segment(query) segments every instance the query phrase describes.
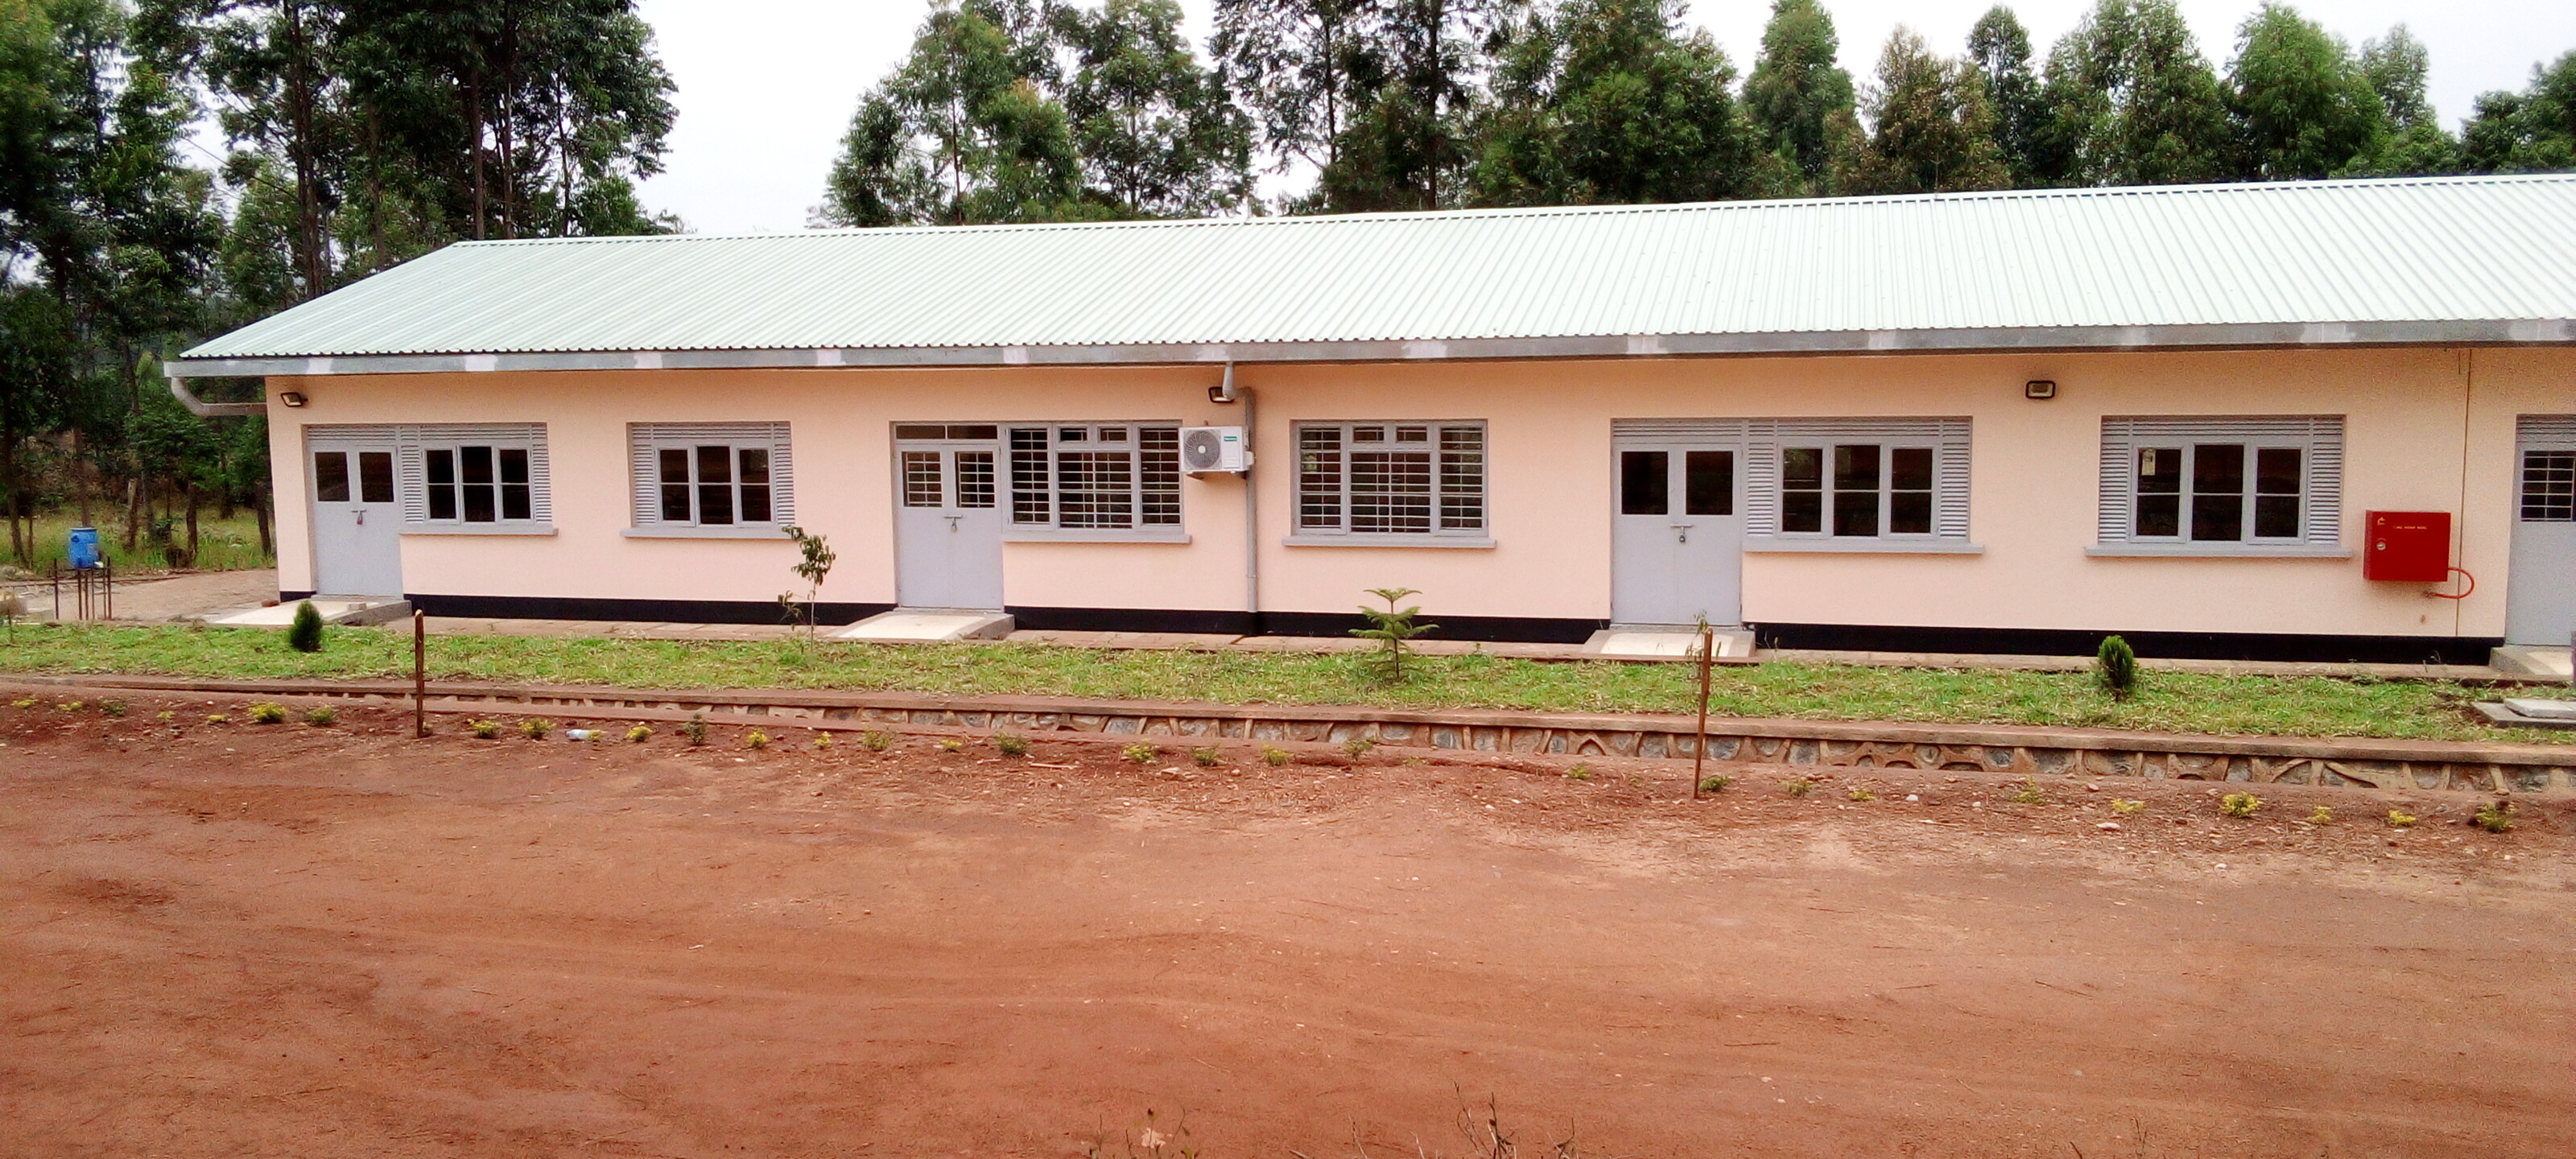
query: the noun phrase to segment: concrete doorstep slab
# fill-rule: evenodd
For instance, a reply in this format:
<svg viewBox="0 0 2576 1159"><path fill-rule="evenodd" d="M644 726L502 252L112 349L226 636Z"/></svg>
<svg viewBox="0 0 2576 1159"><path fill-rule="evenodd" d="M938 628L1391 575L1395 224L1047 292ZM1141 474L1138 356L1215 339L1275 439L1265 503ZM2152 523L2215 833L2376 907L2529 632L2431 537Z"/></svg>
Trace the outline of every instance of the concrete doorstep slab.
<svg viewBox="0 0 2576 1159"><path fill-rule="evenodd" d="M1610 658L1681 658L1694 656L1699 645L1699 636L1695 629L1679 628L1615 626L1595 632L1581 649L1586 654ZM1749 659L1754 653L1754 633L1741 629L1718 629L1712 634L1717 646L1715 659Z"/></svg>
<svg viewBox="0 0 2576 1159"><path fill-rule="evenodd" d="M2508 697L2499 702L2482 702L2473 706L2497 726L2545 729L2576 730L2576 700Z"/></svg>
<svg viewBox="0 0 2576 1159"><path fill-rule="evenodd" d="M1012 616L991 611L951 609L897 609L868 618L828 636L833 639L885 643L920 643L999 639L1010 635L1015 624Z"/></svg>
<svg viewBox="0 0 2576 1159"><path fill-rule="evenodd" d="M300 603L310 602L327 625L372 625L392 622L409 617L412 609L408 601L381 597L316 596L306 601L281 602L274 605L211 613L197 618L210 626L281 628L291 625Z"/></svg>
<svg viewBox="0 0 2576 1159"><path fill-rule="evenodd" d="M2576 665L2571 665L2571 648L2527 645L2504 645L2491 650L2490 665L2500 671L2514 674L2566 680L2576 671Z"/></svg>

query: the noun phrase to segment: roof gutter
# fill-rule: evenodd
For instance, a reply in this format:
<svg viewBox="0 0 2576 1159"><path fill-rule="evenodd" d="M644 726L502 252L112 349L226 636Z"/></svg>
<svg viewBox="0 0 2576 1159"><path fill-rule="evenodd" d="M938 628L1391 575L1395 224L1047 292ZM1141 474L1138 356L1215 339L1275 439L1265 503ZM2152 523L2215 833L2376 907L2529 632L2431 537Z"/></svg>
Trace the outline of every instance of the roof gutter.
<svg viewBox="0 0 2576 1159"><path fill-rule="evenodd" d="M170 391L191 413L203 418L252 416L266 414L266 402L224 403L209 403L197 398L187 386L187 377L173 371L168 377Z"/></svg>
<svg viewBox="0 0 2576 1159"><path fill-rule="evenodd" d="M424 354L181 358L164 364L172 380L215 377L624 370L874 368L1374 362L1952 353L2576 345L2576 319L2541 319L1994 328L1453 339L1224 343L1173 343Z"/></svg>

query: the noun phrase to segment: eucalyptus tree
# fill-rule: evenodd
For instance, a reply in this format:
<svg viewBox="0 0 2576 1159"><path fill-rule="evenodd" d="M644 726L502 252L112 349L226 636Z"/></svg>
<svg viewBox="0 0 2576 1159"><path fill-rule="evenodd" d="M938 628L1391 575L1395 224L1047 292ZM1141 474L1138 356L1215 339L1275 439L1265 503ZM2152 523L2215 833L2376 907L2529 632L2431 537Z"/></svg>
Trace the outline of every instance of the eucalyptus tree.
<svg viewBox="0 0 2576 1159"><path fill-rule="evenodd" d="M1107 0L1097 10L1063 9L1056 23L1076 62L1063 93L1082 168L1096 192L1125 216L1200 216L1241 207L1251 199L1251 125L1214 72L1203 66L1179 29L1181 11L1175 0Z"/></svg>
<svg viewBox="0 0 2576 1159"><path fill-rule="evenodd" d="M1340 139L1354 108L1365 103L1377 70L1372 58L1381 0L1217 0L1210 49L1222 81L1253 117L1259 144L1273 172L1285 172L1298 166L1329 167L1337 158Z"/></svg>
<svg viewBox="0 0 2576 1159"><path fill-rule="evenodd" d="M1336 211L1433 209L1465 203L1472 150L1473 123L1484 75L1506 32L1506 18L1514 0L1378 0L1351 65L1365 99L1337 138L1332 161L1324 166L1317 182L1322 205Z"/></svg>
<svg viewBox="0 0 2576 1159"><path fill-rule="evenodd" d="M2384 175L2449 173L2458 165L2459 141L2442 127L2427 94L2429 51L2402 23L2383 36L2363 42L2358 67L2385 111L2389 132L2372 169Z"/></svg>
<svg viewBox="0 0 2576 1159"><path fill-rule="evenodd" d="M2228 105L2234 122L2238 175L2252 180L2315 179L2371 169L2380 158L2390 134L2388 111L2379 93L2346 44L2284 3L2267 2L2240 25L2237 52L2229 67Z"/></svg>
<svg viewBox="0 0 2576 1159"><path fill-rule="evenodd" d="M1105 216L1105 211L1083 202L1081 165L1065 108L1027 74L1038 57L979 5L959 6L937 3L918 31L911 51L892 73L864 95L826 181L825 201L815 211L816 220L831 225L958 224Z"/></svg>
<svg viewBox="0 0 2576 1159"><path fill-rule="evenodd" d="M1837 154L1848 150L1857 131L1854 86L1850 75L1837 64L1838 37L1831 17L1817 0L1775 0L1762 37L1762 50L1744 86L1743 100L1753 124L1760 130L1766 149L1778 157L1797 186L1792 192L1825 192L1829 190L1830 171Z"/></svg>
<svg viewBox="0 0 2576 1159"><path fill-rule="evenodd" d="M1994 114L1987 100L1982 73L1970 62L1942 58L1933 53L1920 35L1899 24L1885 45L1865 95L1870 134L1852 166L1835 181L1839 189L1858 194L1932 193L2003 188L2012 179L1995 139Z"/></svg>
<svg viewBox="0 0 2576 1159"><path fill-rule="evenodd" d="M2216 180L2231 175L2234 149L2224 89L2171 0L2101 0L2052 48L2046 65L2044 93L2050 112L2047 184L2138 185Z"/></svg>
<svg viewBox="0 0 2576 1159"><path fill-rule="evenodd" d="M2461 160L2462 168L2474 172L2555 171L2576 169L2576 51L2571 51L2544 65L2535 64L2529 85L2521 92L2501 90L2481 94L2462 135Z"/></svg>
<svg viewBox="0 0 2576 1159"><path fill-rule="evenodd" d="M1732 93L1736 73L1727 55L1704 30L1680 31L1686 7L1680 0L1571 0L1552 10L1533 11L1513 28L1494 66L1491 101L1481 116L1471 198L1479 204L1637 203L1712 200L1738 196L1746 187L1757 146Z"/></svg>
<svg viewBox="0 0 2576 1159"><path fill-rule="evenodd" d="M2035 186L2045 164L2048 109L2032 61L2032 46L2028 32L2011 9L2000 5L1988 10L1973 26L1967 41L1968 61L1981 75L1986 97L1993 112L1993 138L2014 187Z"/></svg>

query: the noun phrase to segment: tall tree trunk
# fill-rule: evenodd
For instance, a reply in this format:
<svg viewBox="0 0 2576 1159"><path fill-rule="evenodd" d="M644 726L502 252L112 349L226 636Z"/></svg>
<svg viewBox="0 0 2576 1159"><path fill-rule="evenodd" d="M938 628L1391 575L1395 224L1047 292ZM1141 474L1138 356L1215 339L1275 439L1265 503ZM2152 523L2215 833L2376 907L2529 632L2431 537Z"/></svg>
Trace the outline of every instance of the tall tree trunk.
<svg viewBox="0 0 2576 1159"><path fill-rule="evenodd" d="M192 568L196 566L199 547L199 515L201 495L198 486L192 481L185 485L185 501L186 509L185 520L187 539L185 566Z"/></svg>
<svg viewBox="0 0 2576 1159"><path fill-rule="evenodd" d="M305 6L293 0L281 5L288 40L288 63L290 154L294 166L298 208L297 257L304 283L299 300L320 296L326 288L328 274L319 190L319 167L314 144L315 97L311 63L311 38L305 24Z"/></svg>
<svg viewBox="0 0 2576 1159"><path fill-rule="evenodd" d="M473 215L472 236L476 241L485 239L486 205L486 188L484 158L484 110L481 96L479 69L469 69L465 86L470 136L471 180L473 195Z"/></svg>
<svg viewBox="0 0 2576 1159"><path fill-rule="evenodd" d="M272 530L272 513L269 494L264 484L253 497L253 509L260 539L261 550L264 557L274 559L275 547Z"/></svg>

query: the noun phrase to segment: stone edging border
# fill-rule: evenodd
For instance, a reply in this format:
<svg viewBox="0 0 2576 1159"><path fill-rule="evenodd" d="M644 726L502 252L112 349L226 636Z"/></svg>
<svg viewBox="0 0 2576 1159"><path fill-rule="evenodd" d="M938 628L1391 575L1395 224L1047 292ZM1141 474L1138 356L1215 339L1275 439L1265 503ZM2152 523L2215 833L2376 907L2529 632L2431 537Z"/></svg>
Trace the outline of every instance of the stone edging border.
<svg viewBox="0 0 2576 1159"><path fill-rule="evenodd" d="M950 696L924 693L781 690L657 690L445 681L431 686L430 710L479 713L501 705L600 716L703 712L715 723L742 724L764 719L803 727L913 726L1035 733L1056 732L1339 743L1358 737L1391 747L1494 753L1689 759L1697 746L1692 717L1661 714L1577 714L1475 709L1424 710L1258 704L1229 705L1028 696ZM1709 759L1832 767L1934 769L2029 775L2085 775L2507 792L2576 789L2576 746L2373 739L2190 735L2028 726L1711 717L1707 734ZM413 687L404 680L222 680L116 675L0 675L0 682L170 693L319 697L408 703Z"/></svg>

